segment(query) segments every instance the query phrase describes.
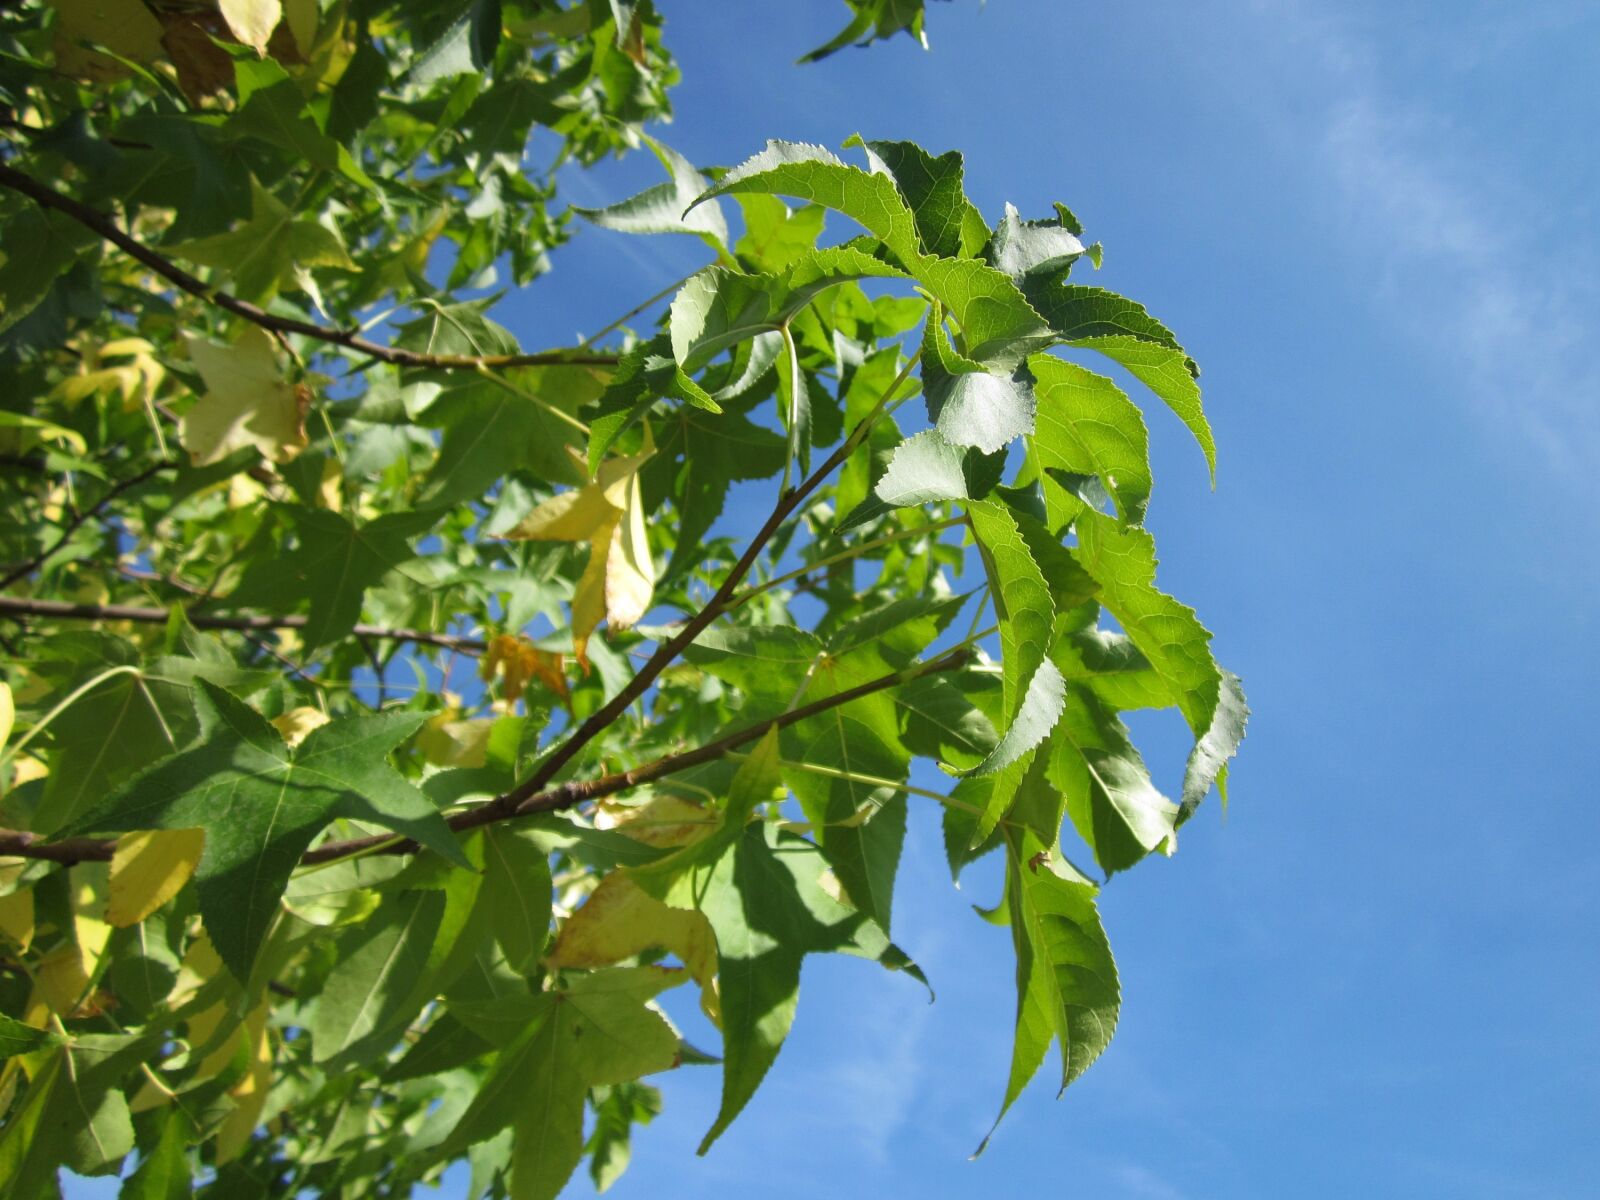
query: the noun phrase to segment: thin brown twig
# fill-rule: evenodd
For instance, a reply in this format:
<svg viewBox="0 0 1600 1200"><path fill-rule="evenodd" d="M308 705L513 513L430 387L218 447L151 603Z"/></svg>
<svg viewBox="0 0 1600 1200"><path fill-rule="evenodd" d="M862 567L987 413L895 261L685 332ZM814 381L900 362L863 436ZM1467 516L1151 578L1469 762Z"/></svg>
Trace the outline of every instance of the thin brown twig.
<svg viewBox="0 0 1600 1200"><path fill-rule="evenodd" d="M877 404L823 464L796 488L782 493L774 509L709 601L668 640L660 644L652 656L613 698L590 716L522 783L489 805L502 815L513 811L542 790L583 747L615 721L710 623L728 609L735 592L765 546L799 505L858 448L907 378L917 359L915 354L890 384Z"/></svg>
<svg viewBox="0 0 1600 1200"><path fill-rule="evenodd" d="M456 369L501 368L541 365L615 366L618 355L555 350L530 354L498 355L442 355L419 352L373 342L350 330L332 329L303 320L275 315L230 293L211 286L127 234L111 218L4 164L0 164L0 186L27 196L42 207L60 212L106 239L181 290L268 330L280 334L297 334L349 349L386 363L417 368Z"/></svg>
<svg viewBox="0 0 1600 1200"><path fill-rule="evenodd" d="M176 463L162 462L114 485L94 504L79 512L64 526L60 535L54 543L31 559L19 565L0 578L0 590L30 574L64 547L79 527L102 511L121 494L141 484L160 472L178 467Z"/></svg>
<svg viewBox="0 0 1600 1200"><path fill-rule="evenodd" d="M969 661L970 651L964 646L924 664L879 677L734 732L693 749L667 756L628 770L610 773L590 780L567 782L522 798L509 806L503 802L516 791L453 817L448 822L453 831L460 832L505 820L559 811L637 787L642 784L717 759L730 750L760 738L772 727L783 728L863 697L932 674L960 669ZM302 864L310 865L364 852L413 853L420 847L408 839L395 840L390 834L325 844L303 855Z"/></svg>
<svg viewBox="0 0 1600 1200"><path fill-rule="evenodd" d="M0 596L0 616L31 616L77 620L109 620L156 624L166 623L171 613L168 609L116 604L81 604L32 598ZM351 632L358 637L379 638L438 646L447 649L479 653L486 649L486 642L480 639L431 631L357 624ZM189 612L186 619L197 628L254 631L305 627L308 618L302 615L274 616L231 616Z"/></svg>

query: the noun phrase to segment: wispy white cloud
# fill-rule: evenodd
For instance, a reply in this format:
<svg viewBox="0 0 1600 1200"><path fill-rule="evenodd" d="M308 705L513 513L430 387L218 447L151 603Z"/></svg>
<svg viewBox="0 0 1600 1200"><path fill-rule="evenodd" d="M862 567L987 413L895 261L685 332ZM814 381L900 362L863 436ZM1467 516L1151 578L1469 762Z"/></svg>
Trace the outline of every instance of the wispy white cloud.
<svg viewBox="0 0 1600 1200"><path fill-rule="evenodd" d="M1152 1170L1136 1164L1126 1163L1113 1168L1110 1173L1119 1190L1118 1194L1134 1200L1184 1200L1184 1193Z"/></svg>
<svg viewBox="0 0 1600 1200"><path fill-rule="evenodd" d="M1506 166L1517 154L1477 143L1468 115L1445 112L1416 97L1396 94L1381 39L1335 12L1297 0L1262 0L1257 9L1297 51L1294 62L1320 71L1322 137L1313 145L1312 168L1327 186L1327 219L1376 281L1372 299L1383 315L1442 374L1510 452L1532 459L1515 466L1552 471L1568 485L1593 490L1600 452L1600 254L1591 231L1553 224L1547 208ZM1494 41L1492 27L1461 36L1461 27L1475 18L1467 7L1440 32L1442 60L1461 70L1471 67L1469 47Z"/></svg>

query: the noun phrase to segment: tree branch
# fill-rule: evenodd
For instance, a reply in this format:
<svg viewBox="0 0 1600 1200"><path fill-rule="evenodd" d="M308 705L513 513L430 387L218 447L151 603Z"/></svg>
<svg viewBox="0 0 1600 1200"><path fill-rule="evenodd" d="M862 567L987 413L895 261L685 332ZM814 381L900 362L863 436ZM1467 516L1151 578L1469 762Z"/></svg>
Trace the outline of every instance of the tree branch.
<svg viewBox="0 0 1600 1200"><path fill-rule="evenodd" d="M698 747L633 768L585 781L572 781L507 802L522 789L515 789L490 802L449 819L451 829L460 832L506 820L567 809L584 802L615 794L718 758L730 750L760 738L772 727L783 728L868 695L932 674L960 669L969 661L970 651L963 646L925 664L885 675L741 729ZM390 834L364 838L326 844L306 853L301 862L308 865L367 851L387 853L413 853L420 847L408 839L395 840Z"/></svg>
<svg viewBox="0 0 1600 1200"><path fill-rule="evenodd" d="M115 604L81 604L29 598L0 596L0 616L36 616L60 619L91 620L116 620L155 624L165 623L171 614L168 609ZM483 652L487 642L475 638L429 631L358 624L352 631L356 637L381 638L432 645L454 650ZM195 628L252 631L305 627L306 616L229 616L188 612L186 617Z"/></svg>
<svg viewBox="0 0 1600 1200"><path fill-rule="evenodd" d="M383 362L415 368L470 369L564 364L614 367L617 355L561 351L528 354L475 356L426 354L373 342L352 331L332 329L306 321L276 315L207 284L120 229L109 217L6 165L0 163L0 185L29 197L42 207L60 212L103 237L181 290L270 331L282 334L297 334L353 350Z"/></svg>
<svg viewBox="0 0 1600 1200"><path fill-rule="evenodd" d="M572 808L587 801L599 799L719 758L729 751L760 738L772 727L782 728L863 697L932 674L961 669L971 656L964 645L924 664L894 672L741 729L689 751L663 757L630 770L612 773L587 781L573 781L522 797L509 807L504 803L515 791L482 806L453 816L447 821L452 831L461 832L501 821ZM47 860L69 865L80 862L110 860L115 840L76 838L48 844L33 833L0 829L0 856ZM420 850L416 842L384 834L327 843L303 854L300 865L313 865L364 853L407 854Z"/></svg>
<svg viewBox="0 0 1600 1200"><path fill-rule="evenodd" d="M64 528L55 543L32 559L19 565L0 578L0 590L30 574L66 545L73 533L86 522L101 512L121 494L137 486L162 471L176 468L177 464L163 462L150 467L136 475L114 485L94 504L76 515Z"/></svg>
<svg viewBox="0 0 1600 1200"><path fill-rule="evenodd" d="M590 716L521 784L489 805L497 810L497 816L508 815L541 791L582 748L614 722L707 626L730 607L735 592L765 546L793 512L864 441L871 428L908 377L918 357L914 355L889 385L875 407L816 471L793 490L782 493L771 514L711 599L668 640L662 643L629 682L612 699Z"/></svg>

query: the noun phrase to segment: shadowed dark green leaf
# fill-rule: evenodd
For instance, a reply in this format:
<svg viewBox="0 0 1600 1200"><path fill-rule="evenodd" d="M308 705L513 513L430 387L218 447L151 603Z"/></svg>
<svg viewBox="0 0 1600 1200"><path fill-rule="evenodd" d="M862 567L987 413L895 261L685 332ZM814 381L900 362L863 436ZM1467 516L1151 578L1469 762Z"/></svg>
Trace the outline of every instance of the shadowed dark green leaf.
<svg viewBox="0 0 1600 1200"><path fill-rule="evenodd" d="M1173 849L1179 807L1160 793L1121 721L1086 689L1074 687L1068 691L1066 709L1052 739L1048 768L1050 782L1065 796L1068 813L1076 829L1095 854L1096 861L1107 874L1133 866L1147 854L1162 848Z"/></svg>
<svg viewBox="0 0 1600 1200"><path fill-rule="evenodd" d="M440 518L437 510L404 511L381 515L362 525L354 525L344 516L331 510L283 506L295 529L296 546L277 558L254 562L228 599L229 607L259 607L279 614L308 603L307 619L301 636L309 649L346 637L360 619L365 592L417 556L408 541L430 529Z"/></svg>
<svg viewBox="0 0 1600 1200"><path fill-rule="evenodd" d="M319 831L338 816L369 822L408 836L464 867L469 864L434 807L387 763L387 755L422 723L423 713L350 716L312 731L294 751L267 721L223 690L202 681L194 698L202 733L190 748L151 767L116 790L72 828L80 832L199 828L207 834L195 877L201 914L216 950L237 979L246 980L290 874Z"/></svg>
<svg viewBox="0 0 1600 1200"><path fill-rule="evenodd" d="M962 154L955 150L935 157L911 141L863 141L858 134L847 141L846 146L859 145L865 149L871 170L889 174L911 209L924 252L944 258L974 258L989 239L989 229L976 207L968 200L963 187L964 166Z"/></svg>
<svg viewBox="0 0 1600 1200"><path fill-rule="evenodd" d="M854 13L850 22L828 42L801 57L801 63L818 61L853 43L864 46L874 40L891 37L894 33L904 31L928 48L924 30L924 0L845 0Z"/></svg>
<svg viewBox="0 0 1600 1200"><path fill-rule="evenodd" d="M340 937L338 962L326 981L309 1025L315 1062L382 1054L406 1022L413 1018L429 997L414 995L416 982L424 975L445 909L445 894L437 891L408 891L393 897L379 907L378 912Z"/></svg>

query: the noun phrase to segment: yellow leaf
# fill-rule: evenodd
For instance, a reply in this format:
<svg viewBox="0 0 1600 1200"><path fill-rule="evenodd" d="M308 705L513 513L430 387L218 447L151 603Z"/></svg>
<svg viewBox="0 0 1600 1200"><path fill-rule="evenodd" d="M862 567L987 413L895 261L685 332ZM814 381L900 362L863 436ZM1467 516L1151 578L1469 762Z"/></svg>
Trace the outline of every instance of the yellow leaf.
<svg viewBox="0 0 1600 1200"><path fill-rule="evenodd" d="M458 719L451 709L429 718L417 736L417 745L429 762L440 767L483 767L486 763L487 745L494 720L490 718Z"/></svg>
<svg viewBox="0 0 1600 1200"><path fill-rule="evenodd" d="M570 697L564 673L564 655L543 650L521 635L500 634L490 640L480 667L480 675L487 683L498 673L503 676L502 695L507 704L513 704L522 696L529 680L537 680L554 693L563 704L568 704Z"/></svg>
<svg viewBox="0 0 1600 1200"><path fill-rule="evenodd" d="M271 719L270 723L279 731L290 748L297 747L310 732L328 723L330 719L327 714L317 708L306 706L291 710Z"/></svg>
<svg viewBox="0 0 1600 1200"><path fill-rule="evenodd" d="M310 406L310 392L285 381L268 335L254 326L247 328L234 344L223 346L192 335L186 337L190 357L206 384L206 393L179 421L179 436L196 466L210 465L247 446L257 447L266 458L279 463L293 459L308 442L303 420Z"/></svg>
<svg viewBox="0 0 1600 1200"><path fill-rule="evenodd" d="M42 760L29 754L23 754L11 761L12 775L11 783L13 788L18 787L35 779L44 778L48 773L48 769Z"/></svg>
<svg viewBox="0 0 1600 1200"><path fill-rule="evenodd" d="M114 927L126 927L140 922L173 897L194 873L204 846L204 833L196 828L164 831L146 831L124 834L117 840L110 869L109 894L106 919Z"/></svg>
<svg viewBox="0 0 1600 1200"><path fill-rule="evenodd" d="M165 369L154 356L154 347L143 338L130 337L112 340L97 348L87 338L76 342L79 354L75 373L64 377L51 392L71 408L90 395L104 394L116 396L124 409L130 410L153 400L166 375ZM109 362L121 359L132 360L127 362Z"/></svg>
<svg viewBox="0 0 1600 1200"><path fill-rule="evenodd" d="M0 680L0 751L4 748L13 727L15 714L14 702L10 686L5 682Z"/></svg>
<svg viewBox="0 0 1600 1200"><path fill-rule="evenodd" d="M272 1056L267 1025L268 1007L265 997L245 1020L240 1034L246 1040L249 1052L249 1066L243 1079L228 1091L236 1106L220 1125L216 1142L216 1162L219 1166L235 1158L246 1146L261 1117L272 1082Z"/></svg>
<svg viewBox="0 0 1600 1200"><path fill-rule="evenodd" d="M258 54L264 54L268 43L283 14L281 0L219 0L218 6L229 28L241 42L254 48Z"/></svg>
<svg viewBox="0 0 1600 1200"><path fill-rule="evenodd" d="M247 474L241 472L230 477L227 486L227 506L230 511L237 511L250 507L268 496L268 491L261 483Z"/></svg>
<svg viewBox="0 0 1600 1200"><path fill-rule="evenodd" d="M150 62L162 56L162 26L141 0L52 0L58 15L54 33L57 68L65 74L102 81L119 78L126 69L109 56L84 48L82 42L94 42L127 59L138 62Z"/></svg>
<svg viewBox="0 0 1600 1200"><path fill-rule="evenodd" d="M177 1099L177 1095L157 1077L147 1064L144 1068L145 1079L141 1089L128 1100L129 1111L135 1114L161 1107L171 1103Z"/></svg>
<svg viewBox="0 0 1600 1200"><path fill-rule="evenodd" d="M180 966L176 982L167 998L167 1008L174 1010L181 1008L196 995L201 987L223 969L221 961L207 935L203 933L190 942Z"/></svg>
<svg viewBox="0 0 1600 1200"><path fill-rule="evenodd" d="M283 0L284 17L297 48L303 58L309 59L314 48L320 20L320 15L317 0Z"/></svg>
<svg viewBox="0 0 1600 1200"><path fill-rule="evenodd" d="M31 889L23 889L12 893L0 899L0 933L18 944L23 951L27 950L31 943L35 927L34 895Z"/></svg>
<svg viewBox="0 0 1600 1200"><path fill-rule="evenodd" d="M613 829L636 841L652 846L666 848L686 845L707 835L718 825L718 819L704 807L670 794L662 793L653 796L642 805L631 805L613 800L601 802L595 814L595 825L602 829Z"/></svg>
<svg viewBox="0 0 1600 1200"><path fill-rule="evenodd" d="M645 893L623 872L614 872L604 878L586 902L562 926L545 962L552 968L594 968L616 964L649 949L660 948L677 955L701 987L702 1008L713 1021L719 1019L714 979L718 963L715 934L707 918L699 910L674 908Z"/></svg>
<svg viewBox="0 0 1600 1200"><path fill-rule="evenodd" d="M35 975L35 993L57 1016L68 1017L75 1015L83 1004L91 1002L86 994L112 929L109 924L79 911L73 920L75 940L59 947L43 957L37 965Z"/></svg>
<svg viewBox="0 0 1600 1200"><path fill-rule="evenodd" d="M645 446L639 454L605 460L590 483L545 501L505 535L508 539L589 542L590 556L572 599L572 631L575 657L587 668L586 643L603 619L613 630L634 625L649 608L656 577L644 517L639 471L655 452L646 426Z"/></svg>
<svg viewBox="0 0 1600 1200"><path fill-rule="evenodd" d="M324 462L321 480L314 498L318 506L336 512L340 511L343 505L342 496L343 470L338 458L328 457Z"/></svg>

